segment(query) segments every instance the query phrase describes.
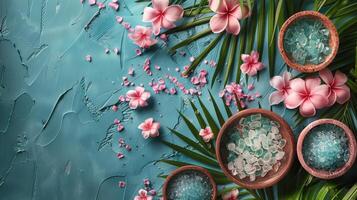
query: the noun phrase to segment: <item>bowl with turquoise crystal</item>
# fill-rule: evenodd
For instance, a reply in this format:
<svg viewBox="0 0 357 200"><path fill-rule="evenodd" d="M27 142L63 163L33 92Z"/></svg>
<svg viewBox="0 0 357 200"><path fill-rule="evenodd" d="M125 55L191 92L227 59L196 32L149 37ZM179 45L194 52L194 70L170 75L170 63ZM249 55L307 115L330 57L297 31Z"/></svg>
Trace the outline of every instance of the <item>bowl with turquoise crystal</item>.
<svg viewBox="0 0 357 200"><path fill-rule="evenodd" d="M213 178L209 172L205 169L201 167L192 165L188 165L179 168L175 170L167 177L163 186L163 200L215 200L217 195L217 191L216 184Z"/></svg>
<svg viewBox="0 0 357 200"><path fill-rule="evenodd" d="M289 171L293 163L295 152L295 146L293 134L291 129L284 119L275 113L267 110L253 108L241 111L229 118L224 124L220 130L216 142L216 156L219 164L222 170L227 177L237 184L248 189L259 189L269 187L279 182Z"/></svg>
<svg viewBox="0 0 357 200"><path fill-rule="evenodd" d="M302 166L309 174L322 179L333 179L342 176L353 166L356 158L356 140L354 134L348 126L338 120L330 119L321 119L313 122L303 129L299 136L297 144L297 151L298 159Z"/></svg>
<svg viewBox="0 0 357 200"><path fill-rule="evenodd" d="M314 11L302 11L293 15L285 21L279 32L278 45L279 51L286 64L290 67L301 72L310 73L319 71L327 67L334 59L337 53L339 45L339 38L338 33L334 25L330 19L321 13Z"/></svg>

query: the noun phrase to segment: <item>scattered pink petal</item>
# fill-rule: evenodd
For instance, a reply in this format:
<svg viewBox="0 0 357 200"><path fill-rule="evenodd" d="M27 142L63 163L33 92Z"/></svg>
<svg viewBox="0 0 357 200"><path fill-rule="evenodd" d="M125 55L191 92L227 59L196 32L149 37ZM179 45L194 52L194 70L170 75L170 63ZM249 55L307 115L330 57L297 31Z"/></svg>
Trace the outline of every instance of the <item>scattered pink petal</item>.
<svg viewBox="0 0 357 200"><path fill-rule="evenodd" d="M92 56L90 55L86 55L85 60L89 62L92 62Z"/></svg>
<svg viewBox="0 0 357 200"><path fill-rule="evenodd" d="M193 62L195 59L192 55L189 59L190 62Z"/></svg>
<svg viewBox="0 0 357 200"><path fill-rule="evenodd" d="M149 179L147 178L146 177L143 181L145 186L149 186L151 183Z"/></svg>
<svg viewBox="0 0 357 200"><path fill-rule="evenodd" d="M105 8L105 4L101 3L103 2L98 2L97 5L99 9L104 9Z"/></svg>
<svg viewBox="0 0 357 200"><path fill-rule="evenodd" d="M156 196L157 193L155 189L151 189L149 192L151 195Z"/></svg>
<svg viewBox="0 0 357 200"><path fill-rule="evenodd" d="M118 23L122 23L123 21L123 17L119 16L116 16L116 20Z"/></svg>
<svg viewBox="0 0 357 200"><path fill-rule="evenodd" d="M248 84L247 89L251 91L252 90L255 88L253 84Z"/></svg>
<svg viewBox="0 0 357 200"><path fill-rule="evenodd" d="M153 66L156 68L154 69L161 70L161 67L157 65Z"/></svg>
<svg viewBox="0 0 357 200"><path fill-rule="evenodd" d="M124 188L126 186L126 182L122 181L119 181L119 186L120 188Z"/></svg>
<svg viewBox="0 0 357 200"><path fill-rule="evenodd" d="M117 158L120 159L124 158L125 157L124 154L123 154L119 152L117 155Z"/></svg>
<svg viewBox="0 0 357 200"><path fill-rule="evenodd" d="M118 111L118 106L114 105L113 104L112 109L115 113L116 112Z"/></svg>
<svg viewBox="0 0 357 200"><path fill-rule="evenodd" d="M171 88L170 90L170 94L173 95L177 93L177 92L175 88Z"/></svg>
<svg viewBox="0 0 357 200"><path fill-rule="evenodd" d="M142 51L139 49L134 50L136 51L136 55L139 56L142 54Z"/></svg>
<svg viewBox="0 0 357 200"><path fill-rule="evenodd" d="M168 35L166 34L161 34L160 37L161 40L166 41L168 40Z"/></svg>
<svg viewBox="0 0 357 200"><path fill-rule="evenodd" d="M176 66L175 71L179 72L181 70L177 67Z"/></svg>
<svg viewBox="0 0 357 200"><path fill-rule="evenodd" d="M128 70L128 75L133 76L135 72L133 68L130 67Z"/></svg>
<svg viewBox="0 0 357 200"><path fill-rule="evenodd" d="M131 151L132 149L130 145L126 144L125 147L127 150L127 151Z"/></svg>
<svg viewBox="0 0 357 200"><path fill-rule="evenodd" d="M94 6L92 5L96 5L96 0L89 0L88 3L89 1L89 5Z"/></svg>
<svg viewBox="0 0 357 200"><path fill-rule="evenodd" d="M117 130L118 132L122 132L124 130L124 126L123 125L119 123L117 126Z"/></svg>
<svg viewBox="0 0 357 200"><path fill-rule="evenodd" d="M145 139L149 138L150 137L152 138L157 137L159 136L159 132L160 124L159 122L154 122L153 118L148 118L142 123L137 127L142 130L142 134Z"/></svg>
<svg viewBox="0 0 357 200"><path fill-rule="evenodd" d="M116 2L109 2L108 4L113 10L118 11L119 7L119 4Z"/></svg>
<svg viewBox="0 0 357 200"><path fill-rule="evenodd" d="M114 119L114 124L118 125L119 123L120 125L120 120L116 119Z"/></svg>
<svg viewBox="0 0 357 200"><path fill-rule="evenodd" d="M114 48L114 52L117 56L120 52L121 51L117 48Z"/></svg>

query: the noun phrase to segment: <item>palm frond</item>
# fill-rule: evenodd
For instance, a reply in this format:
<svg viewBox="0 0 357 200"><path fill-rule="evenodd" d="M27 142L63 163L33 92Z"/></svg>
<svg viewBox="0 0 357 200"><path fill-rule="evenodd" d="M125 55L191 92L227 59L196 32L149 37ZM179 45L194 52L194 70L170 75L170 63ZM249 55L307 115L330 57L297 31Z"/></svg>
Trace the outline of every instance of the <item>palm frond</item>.
<svg viewBox="0 0 357 200"><path fill-rule="evenodd" d="M230 42L232 35L227 33L222 43L221 47L218 61L213 75L211 79L211 87L212 87L215 81L218 74L222 71L225 66L225 64L227 56L229 50Z"/></svg>

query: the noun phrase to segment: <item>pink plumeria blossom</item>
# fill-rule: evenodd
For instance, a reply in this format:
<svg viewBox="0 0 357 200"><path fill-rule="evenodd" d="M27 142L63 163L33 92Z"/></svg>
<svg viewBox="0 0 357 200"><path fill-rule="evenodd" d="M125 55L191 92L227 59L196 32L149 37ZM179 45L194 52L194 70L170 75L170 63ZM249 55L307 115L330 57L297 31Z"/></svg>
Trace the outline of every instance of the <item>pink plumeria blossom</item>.
<svg viewBox="0 0 357 200"><path fill-rule="evenodd" d="M210 27L212 31L212 32L217 33L223 32L224 30L235 35L238 35L240 31L240 24L238 20L246 17L249 15L249 11L247 7L243 6L243 7L240 6L237 0L210 0L209 2L209 6L212 11L216 13L210 20Z"/></svg>
<svg viewBox="0 0 357 200"><path fill-rule="evenodd" d="M146 7L144 10L143 17L143 21L146 22L151 22L153 27L153 31L155 35L159 34L161 28L170 29L174 27L175 27L174 21L175 22L183 17L183 8L179 5L173 5L169 6L169 0L152 0L152 3L153 7Z"/></svg>
<svg viewBox="0 0 357 200"><path fill-rule="evenodd" d="M321 85L321 78L308 78L304 80L300 78L296 78L291 81L290 82L291 91L285 100L285 104L288 109L294 109L298 107L301 115L305 117L310 117L316 115L316 109L320 109L326 106L328 103L329 87L326 85Z"/></svg>
<svg viewBox="0 0 357 200"><path fill-rule="evenodd" d="M346 103L350 98L350 88L345 84L347 81L347 76L343 73L337 70L335 74L334 77L332 73L329 69L325 69L319 72L321 78L329 87L328 105L326 106L330 106L333 105L337 100L337 103L342 104Z"/></svg>
<svg viewBox="0 0 357 200"><path fill-rule="evenodd" d="M248 54L243 54L242 53L241 58L244 63L240 66L242 73L252 76L256 75L258 71L262 70L264 67L263 63L259 62L259 53L256 51L252 51L250 55Z"/></svg>
<svg viewBox="0 0 357 200"><path fill-rule="evenodd" d="M214 136L214 135L210 127L206 127L206 128L200 130L199 134L203 139L205 142L209 142Z"/></svg>
<svg viewBox="0 0 357 200"><path fill-rule="evenodd" d="M154 122L154 119L152 118L148 118L142 123L137 127L142 130L142 134L145 139L149 138L150 137L154 138L159 136L159 132L160 124L159 122Z"/></svg>
<svg viewBox="0 0 357 200"><path fill-rule="evenodd" d="M284 72L282 76L274 76L270 81L270 85L277 90L270 94L269 100L270 104L271 105L275 105L280 103L284 101L285 99L289 94L291 90L290 85L291 74L288 72Z"/></svg>
<svg viewBox="0 0 357 200"><path fill-rule="evenodd" d="M134 89L136 90L129 90L126 95L129 100L129 106L131 109L135 109L139 107L144 107L148 105L147 101L150 97L150 93L145 91L146 90L142 87L139 86Z"/></svg>
<svg viewBox="0 0 357 200"><path fill-rule="evenodd" d="M137 196L135 196L134 200L152 200L153 198L152 196L148 195L146 190L142 189L140 189Z"/></svg>
<svg viewBox="0 0 357 200"><path fill-rule="evenodd" d="M118 2L114 2L113 0L113 2L109 2L108 4L113 10L118 11L119 7L119 6Z"/></svg>
<svg viewBox="0 0 357 200"><path fill-rule="evenodd" d="M133 40L135 44L142 48L148 48L152 46L157 43L157 40L151 38L152 33L152 29L147 27L139 26L140 25L136 26L133 33L129 33L128 36L131 40Z"/></svg>
<svg viewBox="0 0 357 200"><path fill-rule="evenodd" d="M222 198L224 200L238 200L239 190L237 189L235 189L223 195Z"/></svg>

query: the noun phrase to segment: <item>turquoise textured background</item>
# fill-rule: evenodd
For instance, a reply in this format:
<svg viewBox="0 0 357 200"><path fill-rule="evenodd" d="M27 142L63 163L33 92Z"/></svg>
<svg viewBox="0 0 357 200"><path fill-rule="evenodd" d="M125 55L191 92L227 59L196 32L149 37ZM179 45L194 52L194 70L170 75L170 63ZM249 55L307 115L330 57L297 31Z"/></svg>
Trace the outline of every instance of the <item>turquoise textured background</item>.
<svg viewBox="0 0 357 200"><path fill-rule="evenodd" d="M153 78L157 79L168 74L180 77L174 68L189 65L189 57L198 55L203 46L208 44L211 38L205 38L183 49L188 54L184 57L178 55L170 56L163 42L140 56L135 55L136 46L127 37L127 29L115 22L115 16L120 15L133 26L141 23L141 12L147 3L136 3L126 0L120 2L120 9L117 13L108 7L101 11L95 6L91 7L86 3L82 4L77 0L1 0L0 5L0 156L0 199L6 200L47 199L99 199L132 199L143 186L143 178L150 178L154 188L160 192L163 179L156 177L161 174L168 174L173 168L155 161L159 159L173 157L178 160L182 158L160 143L161 138L180 144L168 131L166 127L176 128L189 135L176 110L180 110L190 117L194 116L186 101L197 99L178 90L178 95L154 94L148 84ZM150 107L132 111L120 107L118 112L114 112L109 108L118 101L118 96L124 95L129 88L121 86L122 76L127 76L128 67L133 67L136 73L134 77L128 77L137 85L141 83L151 92ZM268 72L265 68L260 75L259 83L254 77L248 81L255 84L256 90L262 94L262 98L250 103L248 107L256 107L259 100L263 107L269 109L267 97L272 91L268 83ZM160 138L150 139L144 140L136 126L148 117L152 117L161 123ZM195 32L208 27L204 25L188 32L170 36L169 46ZM142 69L144 60L151 57L153 76L148 76ZM273 109L292 124L291 116L294 112L286 112L282 106L278 106ZM125 130L119 133L114 130L112 125L114 118L122 119ZM118 147L118 138L122 138L134 148L129 153ZM276 74L281 74L286 68L277 52ZM116 47L122 51L119 55L103 53L105 48L112 49ZM209 85L202 89L202 98L208 107L208 93ZM218 100L218 92L223 86L218 82L211 90ZM206 58L217 60L218 47ZM212 68L202 64L200 69L208 69L209 77L213 75ZM179 78L188 88L193 86L188 79ZM93 60L90 64L84 59L87 54L93 55ZM118 187L118 181L126 181L127 185L124 189ZM115 156L119 152L124 152L125 158L120 160ZM161 71L153 69L155 64L161 66ZM267 65L267 57L263 57L263 63ZM294 129L296 135L300 129Z"/></svg>

